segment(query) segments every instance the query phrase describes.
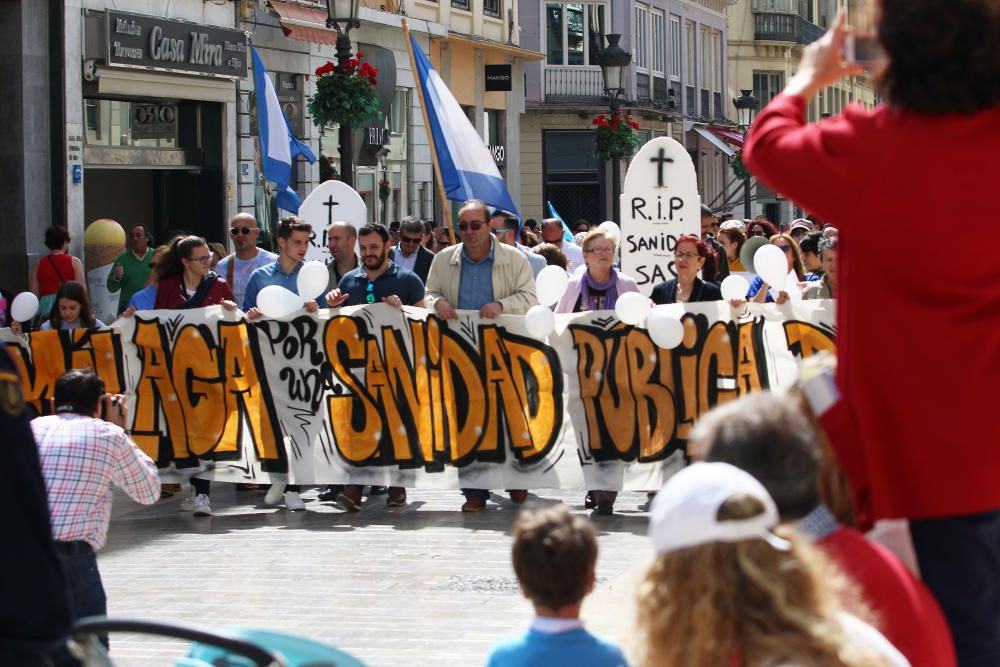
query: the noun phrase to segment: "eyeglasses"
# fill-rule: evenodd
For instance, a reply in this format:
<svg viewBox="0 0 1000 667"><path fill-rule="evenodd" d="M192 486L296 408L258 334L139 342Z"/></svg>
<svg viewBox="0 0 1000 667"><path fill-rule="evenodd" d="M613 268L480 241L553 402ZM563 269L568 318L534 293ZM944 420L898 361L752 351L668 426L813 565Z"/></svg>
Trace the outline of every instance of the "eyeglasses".
<svg viewBox="0 0 1000 667"><path fill-rule="evenodd" d="M400 242L402 243L414 245L421 243L422 239L421 237L410 237L400 236Z"/></svg>
<svg viewBox="0 0 1000 667"><path fill-rule="evenodd" d="M368 282L366 290L366 304L375 304L374 283Z"/></svg>
<svg viewBox="0 0 1000 667"><path fill-rule="evenodd" d="M604 247L595 248L585 249L583 253L602 254L610 254L614 252L614 248Z"/></svg>
<svg viewBox="0 0 1000 667"><path fill-rule="evenodd" d="M749 232L749 236L752 237L762 237L766 236L766 232L764 230L756 229L758 230L753 230Z"/></svg>
<svg viewBox="0 0 1000 667"><path fill-rule="evenodd" d="M696 253L674 253L674 260L694 260L699 258L699 255Z"/></svg>
<svg viewBox="0 0 1000 667"><path fill-rule="evenodd" d="M243 235L248 235L256 228L246 227L234 227L230 229L230 233L232 236Z"/></svg>
<svg viewBox="0 0 1000 667"><path fill-rule="evenodd" d="M196 261L202 263L209 263L211 260L211 253L203 256L193 257L187 258L191 261Z"/></svg>
<svg viewBox="0 0 1000 667"><path fill-rule="evenodd" d="M474 221L470 222L458 222L458 229L463 232L468 231L470 228L474 231L479 231L486 223L483 221Z"/></svg>

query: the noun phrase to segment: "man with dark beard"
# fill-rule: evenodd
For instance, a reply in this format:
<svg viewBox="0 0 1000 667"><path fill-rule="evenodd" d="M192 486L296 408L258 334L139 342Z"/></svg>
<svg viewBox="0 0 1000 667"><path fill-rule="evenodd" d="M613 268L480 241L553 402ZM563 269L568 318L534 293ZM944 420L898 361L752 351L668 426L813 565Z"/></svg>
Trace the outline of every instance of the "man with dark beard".
<svg viewBox="0 0 1000 667"><path fill-rule="evenodd" d="M388 258L390 236L388 231L382 224L372 224L359 228L358 235L361 258L361 266L345 274L342 278L337 289L327 294L327 305L332 308L347 305L364 305L384 303L397 308L404 306L423 307L424 284L416 274L409 270L399 267ZM362 485L346 485L337 498L337 503L347 511L360 511L362 501ZM387 505L391 507L401 506L406 503L406 492L404 487L389 487Z"/></svg>

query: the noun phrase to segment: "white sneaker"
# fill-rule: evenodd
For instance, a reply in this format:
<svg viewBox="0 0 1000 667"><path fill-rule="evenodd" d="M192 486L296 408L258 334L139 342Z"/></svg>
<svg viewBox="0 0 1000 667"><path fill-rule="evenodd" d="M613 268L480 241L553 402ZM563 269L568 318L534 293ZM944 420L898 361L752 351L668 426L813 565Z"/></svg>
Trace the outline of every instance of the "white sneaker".
<svg viewBox="0 0 1000 667"><path fill-rule="evenodd" d="M212 516L213 514L208 496L204 494L198 494L194 499L194 516Z"/></svg>
<svg viewBox="0 0 1000 667"><path fill-rule="evenodd" d="M181 502L180 507L180 511L191 511L195 509L195 494L192 490L192 493Z"/></svg>
<svg viewBox="0 0 1000 667"><path fill-rule="evenodd" d="M264 503L270 505L277 505L281 500L287 483L284 480L274 479L278 476L272 476L272 482L270 487L264 498Z"/></svg>
<svg viewBox="0 0 1000 667"><path fill-rule="evenodd" d="M292 511L300 511L305 510L305 506L302 500L301 500L299 492L288 491L284 493L284 503L287 510Z"/></svg>

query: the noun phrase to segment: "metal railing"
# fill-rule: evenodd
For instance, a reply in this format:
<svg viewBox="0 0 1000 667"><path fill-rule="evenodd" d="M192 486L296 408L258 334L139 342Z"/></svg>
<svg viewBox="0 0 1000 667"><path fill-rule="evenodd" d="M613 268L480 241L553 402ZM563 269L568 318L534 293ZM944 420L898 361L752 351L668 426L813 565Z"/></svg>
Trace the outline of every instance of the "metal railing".
<svg viewBox="0 0 1000 667"><path fill-rule="evenodd" d="M823 29L798 15L773 13L754 13L755 27L754 40L781 41L807 45L819 39L823 34Z"/></svg>
<svg viewBox="0 0 1000 667"><path fill-rule="evenodd" d="M602 73L600 68L596 66L562 66L562 67L544 67L544 99L546 104L601 104L606 103L607 99L604 93Z"/></svg>

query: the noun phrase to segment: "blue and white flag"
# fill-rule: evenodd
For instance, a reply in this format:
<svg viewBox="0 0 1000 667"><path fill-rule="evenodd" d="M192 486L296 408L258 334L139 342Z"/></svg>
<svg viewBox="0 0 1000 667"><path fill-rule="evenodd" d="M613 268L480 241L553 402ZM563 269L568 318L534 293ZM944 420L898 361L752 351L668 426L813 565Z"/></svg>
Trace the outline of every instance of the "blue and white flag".
<svg viewBox="0 0 1000 667"><path fill-rule="evenodd" d="M276 201L279 207L293 213L298 213L301 202L296 192L290 186L292 163L296 155L300 155L311 163L315 162L316 157L309 147L295 137L282 110L271 80L255 47L251 43L253 64L253 74L257 111L262 166L265 178L277 184L278 190Z"/></svg>
<svg viewBox="0 0 1000 667"><path fill-rule="evenodd" d="M497 168L492 155L461 107L421 49L415 37L410 35L411 49L416 67L416 76L429 126L429 133L434 147L446 197L450 200L459 201L477 199L494 208L503 210L520 218L516 207Z"/></svg>
<svg viewBox="0 0 1000 667"><path fill-rule="evenodd" d="M551 202L547 200L547 204L551 214L554 218L558 219L562 226L564 232L563 236L564 240L573 243L574 241L574 235L567 224L558 213Z"/></svg>

